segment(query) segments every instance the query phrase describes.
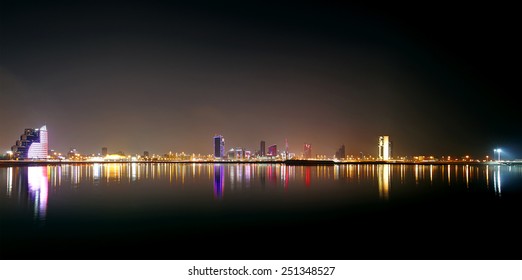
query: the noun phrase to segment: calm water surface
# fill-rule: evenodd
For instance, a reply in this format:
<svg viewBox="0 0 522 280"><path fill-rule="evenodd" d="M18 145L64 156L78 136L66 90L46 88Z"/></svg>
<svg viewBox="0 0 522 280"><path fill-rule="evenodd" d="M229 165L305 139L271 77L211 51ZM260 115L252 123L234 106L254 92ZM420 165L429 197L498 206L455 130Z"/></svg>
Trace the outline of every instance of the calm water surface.
<svg viewBox="0 0 522 280"><path fill-rule="evenodd" d="M52 166L0 167L0 254L2 259L520 259L522 255L521 213L522 166L353 164L329 166L288 166L280 164L257 164L107 163Z"/></svg>

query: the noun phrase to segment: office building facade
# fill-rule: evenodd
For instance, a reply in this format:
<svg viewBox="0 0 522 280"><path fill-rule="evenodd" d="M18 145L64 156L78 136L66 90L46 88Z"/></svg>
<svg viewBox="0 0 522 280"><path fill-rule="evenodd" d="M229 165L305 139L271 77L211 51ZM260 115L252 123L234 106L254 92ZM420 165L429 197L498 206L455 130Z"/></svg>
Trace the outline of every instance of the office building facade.
<svg viewBox="0 0 522 280"><path fill-rule="evenodd" d="M47 159L48 155L48 133L45 125L40 128L26 128L20 138L11 148L14 158L19 159Z"/></svg>
<svg viewBox="0 0 522 280"><path fill-rule="evenodd" d="M259 155L262 157L266 156L266 154L265 145L266 145L265 141L261 141L260 144L260 150Z"/></svg>
<svg viewBox="0 0 522 280"><path fill-rule="evenodd" d="M389 136L381 136L379 137L378 146L378 156L379 160L388 160L392 158L392 143L389 138Z"/></svg>
<svg viewBox="0 0 522 280"><path fill-rule="evenodd" d="M311 144L304 143L306 144L304 144L304 148L303 157L306 159L311 159L312 157L312 151Z"/></svg>
<svg viewBox="0 0 522 280"><path fill-rule="evenodd" d="M268 149L267 156L276 157L277 155L277 145L272 145L268 147Z"/></svg>
<svg viewBox="0 0 522 280"><path fill-rule="evenodd" d="M220 135L216 135L213 139L214 139L214 156L215 158L219 158L221 159L225 157L225 141L224 137Z"/></svg>
<svg viewBox="0 0 522 280"><path fill-rule="evenodd" d="M346 156L345 145L343 144L338 150L335 155L336 158L339 159L344 159Z"/></svg>

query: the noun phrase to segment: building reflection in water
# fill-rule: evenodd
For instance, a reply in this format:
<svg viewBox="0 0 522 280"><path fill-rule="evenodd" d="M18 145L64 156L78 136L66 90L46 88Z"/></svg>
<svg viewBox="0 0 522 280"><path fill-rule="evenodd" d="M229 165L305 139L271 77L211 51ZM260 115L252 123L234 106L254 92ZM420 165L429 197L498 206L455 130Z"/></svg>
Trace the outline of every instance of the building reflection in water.
<svg viewBox="0 0 522 280"><path fill-rule="evenodd" d="M244 166L245 170L245 183L247 188L250 188L251 174L251 165L248 164Z"/></svg>
<svg viewBox="0 0 522 280"><path fill-rule="evenodd" d="M489 167L490 166L486 165L485 178L486 176L486 185L489 189Z"/></svg>
<svg viewBox="0 0 522 280"><path fill-rule="evenodd" d="M218 165L214 165L214 198L219 200L222 199L224 191L225 176L224 171L224 166L220 164L216 164Z"/></svg>
<svg viewBox="0 0 522 280"><path fill-rule="evenodd" d="M305 183L306 187L309 187L311 183L311 168L312 167L309 166L305 167Z"/></svg>
<svg viewBox="0 0 522 280"><path fill-rule="evenodd" d="M448 185L452 186L451 185L451 169L449 163L448 165Z"/></svg>
<svg viewBox="0 0 522 280"><path fill-rule="evenodd" d="M131 163L131 179L132 181L136 181L137 177L137 163Z"/></svg>
<svg viewBox="0 0 522 280"><path fill-rule="evenodd" d="M45 220L47 204L48 194L48 184L47 167L36 166L28 167L27 177L28 187L31 202L34 206L34 218L40 220Z"/></svg>
<svg viewBox="0 0 522 280"><path fill-rule="evenodd" d="M496 169L493 174L494 188L495 193L500 197L501 195L501 181L500 170L500 166L497 166Z"/></svg>
<svg viewBox="0 0 522 280"><path fill-rule="evenodd" d="M502 195L502 187L507 188L500 178L508 172L504 166L443 165L344 164L328 166L290 166L283 164L267 164L263 163L243 164L174 164L162 163L154 164L132 163L108 163L104 164L94 163L95 164L39 167L5 167L2 191L5 197L15 199L34 210L34 217L45 220L48 192L54 193L63 188L74 188L94 186L105 186L110 183L131 184L163 181L172 186L206 186L209 192L212 185L215 199L222 199L226 187L228 191L239 191L258 188L281 188L288 192L302 188L320 188L331 185L335 181L337 185L370 185L378 190L380 199L389 200L392 176L398 179L396 188L415 186L421 187L432 186L441 186L462 187L472 189L480 187L488 188L498 196Z"/></svg>
<svg viewBox="0 0 522 280"><path fill-rule="evenodd" d="M389 195L390 179L390 165L388 164L379 164L378 167L378 179L379 191L379 195L381 199L388 200Z"/></svg>
<svg viewBox="0 0 522 280"><path fill-rule="evenodd" d="M7 170L7 197L11 197L12 190L13 186L13 169L12 167L8 167Z"/></svg>
<svg viewBox="0 0 522 280"><path fill-rule="evenodd" d="M282 174L283 172L282 179L283 181L284 179L284 186L286 192L288 189L290 173L289 167L290 166L286 165L282 168Z"/></svg>
<svg viewBox="0 0 522 280"><path fill-rule="evenodd" d="M256 171L259 175L259 179L260 183L263 188L266 186L266 173L264 172L262 167L265 167L261 164L257 164L256 167Z"/></svg>
<svg viewBox="0 0 522 280"><path fill-rule="evenodd" d="M94 163L92 169L93 167L93 173L92 171L93 177L93 181L94 185L98 185L100 182L100 175L101 167L99 163Z"/></svg>

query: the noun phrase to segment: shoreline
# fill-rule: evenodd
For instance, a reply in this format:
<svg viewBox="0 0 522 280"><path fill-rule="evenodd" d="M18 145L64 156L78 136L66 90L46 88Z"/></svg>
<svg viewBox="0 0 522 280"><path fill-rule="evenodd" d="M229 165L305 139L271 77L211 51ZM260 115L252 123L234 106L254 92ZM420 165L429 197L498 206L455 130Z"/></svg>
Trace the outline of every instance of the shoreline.
<svg viewBox="0 0 522 280"><path fill-rule="evenodd" d="M213 161L209 160L193 161L189 160L185 161L152 160L142 161L122 160L124 161L67 161L63 160L59 161L39 160L0 160L0 167L23 166L44 166L80 164L112 164L116 163L123 164L135 163L144 164L165 164L163 163L172 164L282 164L292 166L319 166L326 165L330 166L335 165L366 164L378 165L379 164L404 165L522 165L522 162L518 161L510 162L478 162L456 161L443 161L425 162L403 161L344 161L322 160L290 160L258 161Z"/></svg>

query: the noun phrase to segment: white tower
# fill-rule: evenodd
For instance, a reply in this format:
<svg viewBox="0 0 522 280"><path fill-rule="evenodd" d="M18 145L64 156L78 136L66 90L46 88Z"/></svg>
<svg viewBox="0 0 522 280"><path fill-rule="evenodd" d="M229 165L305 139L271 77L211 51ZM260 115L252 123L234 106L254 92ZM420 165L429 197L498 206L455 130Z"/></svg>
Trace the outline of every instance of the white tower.
<svg viewBox="0 0 522 280"><path fill-rule="evenodd" d="M379 137L378 148L378 158L381 160L389 160L391 157L391 143L389 140L389 136L381 136Z"/></svg>

